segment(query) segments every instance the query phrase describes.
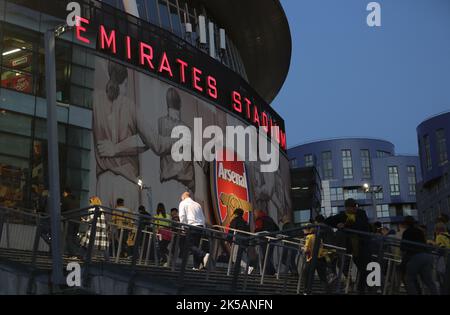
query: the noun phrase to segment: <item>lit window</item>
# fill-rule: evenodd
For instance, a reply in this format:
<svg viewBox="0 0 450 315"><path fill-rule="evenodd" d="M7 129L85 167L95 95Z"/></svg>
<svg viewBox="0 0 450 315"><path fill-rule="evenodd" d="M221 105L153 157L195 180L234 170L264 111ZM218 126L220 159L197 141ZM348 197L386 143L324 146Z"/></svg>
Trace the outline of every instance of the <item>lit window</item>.
<svg viewBox="0 0 450 315"><path fill-rule="evenodd" d="M376 206L377 210L377 217L380 218L389 218L390 216L389 205L385 204L383 205L378 205Z"/></svg>
<svg viewBox="0 0 450 315"><path fill-rule="evenodd" d="M398 196L400 195L400 191L399 174L398 167L394 166L395 167L389 167L389 174L390 188L391 196Z"/></svg>
<svg viewBox="0 0 450 315"><path fill-rule="evenodd" d="M344 179L353 179L353 170L352 159L351 150L342 150L342 159L343 167Z"/></svg>
<svg viewBox="0 0 450 315"><path fill-rule="evenodd" d="M368 150L361 150L361 156L362 172L363 178L370 179L372 176L371 172L371 168L370 151Z"/></svg>

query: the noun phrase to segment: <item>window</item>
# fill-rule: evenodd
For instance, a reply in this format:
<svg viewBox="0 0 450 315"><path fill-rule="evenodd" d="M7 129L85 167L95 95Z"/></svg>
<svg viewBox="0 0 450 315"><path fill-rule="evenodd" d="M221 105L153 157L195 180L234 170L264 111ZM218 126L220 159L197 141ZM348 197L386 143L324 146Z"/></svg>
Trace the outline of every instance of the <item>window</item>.
<svg viewBox="0 0 450 315"><path fill-rule="evenodd" d="M305 167L310 167L314 166L314 164L313 155L311 154L307 154L309 155L305 155Z"/></svg>
<svg viewBox="0 0 450 315"><path fill-rule="evenodd" d="M353 172L352 159L351 150L342 150L342 157L343 169L344 179L353 179Z"/></svg>
<svg viewBox="0 0 450 315"><path fill-rule="evenodd" d="M385 204L383 205L378 205L376 206L377 210L377 218L389 218L390 216L389 205Z"/></svg>
<svg viewBox="0 0 450 315"><path fill-rule="evenodd" d="M378 200L382 200L384 199L384 195L383 191L379 191L381 192L376 192L375 194L375 198Z"/></svg>
<svg viewBox="0 0 450 315"><path fill-rule="evenodd" d="M352 189L345 189L344 192L344 199L346 200L352 198L350 199L361 200L367 200L367 196L365 192L361 189L354 188Z"/></svg>
<svg viewBox="0 0 450 315"><path fill-rule="evenodd" d="M159 11L162 27L166 29L171 31L171 23L169 13L169 9L167 5L167 0L158 0L158 3Z"/></svg>
<svg viewBox="0 0 450 315"><path fill-rule="evenodd" d="M363 178L368 179L370 179L372 176L371 172L371 168L370 151L368 150L361 150L361 156L362 174Z"/></svg>
<svg viewBox="0 0 450 315"><path fill-rule="evenodd" d="M327 151L322 153L322 161L323 173L324 179L332 179L334 175L333 174L332 155L331 151Z"/></svg>
<svg viewBox="0 0 450 315"><path fill-rule="evenodd" d="M293 159L290 161L291 167L292 168L297 168L298 164L297 161L298 163L297 159Z"/></svg>
<svg viewBox="0 0 450 315"><path fill-rule="evenodd" d="M343 188L330 188L330 197L331 201L343 201L344 199L344 197Z"/></svg>
<svg viewBox="0 0 450 315"><path fill-rule="evenodd" d="M408 172L408 177L409 193L410 195L415 196L416 194L416 186L417 182L416 177L416 167L414 166L408 166L407 170Z"/></svg>
<svg viewBox="0 0 450 315"><path fill-rule="evenodd" d="M382 151L380 150L378 151L377 152L377 158L383 158L389 156L391 156L391 153L386 151Z"/></svg>
<svg viewBox="0 0 450 315"><path fill-rule="evenodd" d="M394 166L393 167L389 167L388 172L389 172L389 176L390 188L391 196L398 196L400 195L400 191L399 174L398 167Z"/></svg>
<svg viewBox="0 0 450 315"><path fill-rule="evenodd" d="M299 223L309 223L311 218L311 210L302 210L298 211L294 211L294 223L298 224Z"/></svg>
<svg viewBox="0 0 450 315"><path fill-rule="evenodd" d="M444 129L440 129L436 131L436 134L437 144L439 159L439 165L443 165L447 163L448 163L447 145L446 142L445 130Z"/></svg>
<svg viewBox="0 0 450 315"><path fill-rule="evenodd" d="M157 9L157 6L156 1L158 0L148 0L147 3L147 15L151 23L156 25L160 25L159 16Z"/></svg>
<svg viewBox="0 0 450 315"><path fill-rule="evenodd" d="M37 49L39 41L39 36L37 33L23 29L19 27L13 27L8 25L4 25L4 35L0 44L1 60L1 87L15 90L24 93L33 94L35 81L33 75L37 70L35 66L37 55Z"/></svg>
<svg viewBox="0 0 450 315"><path fill-rule="evenodd" d="M426 168L427 170L431 170L432 168L431 149L430 140L428 135L425 135L423 139L424 148L425 152L425 162Z"/></svg>

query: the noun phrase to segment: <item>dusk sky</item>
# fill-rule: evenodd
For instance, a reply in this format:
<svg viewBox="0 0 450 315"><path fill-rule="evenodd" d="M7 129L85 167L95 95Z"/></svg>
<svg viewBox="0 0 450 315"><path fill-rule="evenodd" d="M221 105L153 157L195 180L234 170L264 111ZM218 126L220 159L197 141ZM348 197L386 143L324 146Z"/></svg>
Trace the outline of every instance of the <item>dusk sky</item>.
<svg viewBox="0 0 450 315"><path fill-rule="evenodd" d="M369 28L366 22L367 15L366 6L372 0L281 0L290 22L293 45L292 61L289 76L281 92L272 104L286 121L289 147L313 140L338 137L360 136L386 139L394 143L398 153L417 154L416 126L428 117L450 109L450 0L378 0L382 8L382 27Z"/></svg>

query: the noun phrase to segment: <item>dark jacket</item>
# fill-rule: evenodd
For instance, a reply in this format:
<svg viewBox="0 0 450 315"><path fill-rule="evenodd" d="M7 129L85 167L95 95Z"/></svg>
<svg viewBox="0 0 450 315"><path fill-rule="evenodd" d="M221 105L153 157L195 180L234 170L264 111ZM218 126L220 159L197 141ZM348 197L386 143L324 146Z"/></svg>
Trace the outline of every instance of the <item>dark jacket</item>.
<svg viewBox="0 0 450 315"><path fill-rule="evenodd" d="M426 244L426 239L423 231L416 227L412 226L405 230L403 234L402 239L403 240L414 242L422 244ZM421 246L416 246L411 244L407 244L402 242L401 246L401 250L403 255L402 259L404 263L408 262L414 255L419 253L426 252L426 248Z"/></svg>
<svg viewBox="0 0 450 315"><path fill-rule="evenodd" d="M370 232L370 226L369 221L365 211L361 209L357 209L355 216L355 222L351 224L348 224L347 219L347 213L344 211L334 216L330 217L325 220L325 224L336 228L340 223L345 224L345 228L346 228L363 232ZM352 234L338 231L339 237L341 240L339 245L344 246L344 243L347 249L347 253L352 254L355 256L361 256L359 255L369 256L369 241L368 237L356 234Z"/></svg>
<svg viewBox="0 0 450 315"><path fill-rule="evenodd" d="M244 219L242 216L235 216L237 217L233 218L229 226L230 228L243 231L250 232L250 228L248 224ZM234 234L234 231L230 231L231 234ZM239 233L242 234L244 233Z"/></svg>

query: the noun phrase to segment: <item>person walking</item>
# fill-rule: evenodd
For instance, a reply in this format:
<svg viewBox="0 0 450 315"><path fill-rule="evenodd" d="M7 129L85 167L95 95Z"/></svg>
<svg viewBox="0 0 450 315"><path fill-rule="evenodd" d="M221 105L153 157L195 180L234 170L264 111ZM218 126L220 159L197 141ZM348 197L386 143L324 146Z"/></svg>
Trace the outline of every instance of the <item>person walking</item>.
<svg viewBox="0 0 450 315"><path fill-rule="evenodd" d="M189 250L193 256L193 264L194 262L193 270L199 270L203 268L207 268L208 263L209 259L209 253L205 253L200 246L201 239L202 235L201 231L194 228L198 227L202 228L205 227L205 217L201 205L193 200L189 192L184 192L181 197L181 201L179 205L179 210L180 222L194 227L191 231L191 233L188 244L186 244L185 250Z"/></svg>
<svg viewBox="0 0 450 315"><path fill-rule="evenodd" d="M285 246L293 248L291 249L287 248L283 248L282 253L282 264L287 267L287 272L290 272L293 276L298 276L298 269L296 261L297 256L298 252L295 248L298 246L292 244L288 243ZM285 214L281 220L282 226L282 230L284 233L284 235L291 236L295 236L291 234L293 233L285 232L296 228L292 221L289 215Z"/></svg>
<svg viewBox="0 0 450 315"><path fill-rule="evenodd" d="M116 254L125 258L129 257L132 252L132 247L134 244L134 233L132 233L133 224L133 220L131 216L132 211L125 206L125 200L122 198L118 198L116 202L116 209L113 213L112 222L114 224L114 228L112 229L113 239L115 246L116 250L119 251L119 247L120 235L122 232L122 241L120 244L121 250Z"/></svg>
<svg viewBox="0 0 450 315"><path fill-rule="evenodd" d="M317 271L320 281L324 288L326 293L329 293L329 288L327 274L327 262L325 257L327 253L323 246L322 240L319 239L320 244L319 251L315 266L313 269L311 262L312 262L314 246L316 241L316 228L309 228L305 230L306 237L305 238L305 244L303 249L305 254L306 263L303 274L304 280L304 290L307 290L311 284L309 281L311 273L313 273L313 278L316 271Z"/></svg>
<svg viewBox="0 0 450 315"><path fill-rule="evenodd" d="M446 259L446 255L445 250L450 250L450 233L448 233L446 225L442 222L438 222L435 227L435 239L431 243L431 244L440 248L444 250L439 256L436 261L436 274L440 287L440 293L443 295L447 295L450 293L447 284L448 280L446 281L447 272Z"/></svg>
<svg viewBox="0 0 450 315"><path fill-rule="evenodd" d="M100 213L97 219L95 239L93 249L93 254L102 253L106 254L109 249L109 244L106 221L104 213L102 209L99 209ZM89 199L89 203L91 207L88 211L88 215L86 218L82 218L82 221L88 225L87 231L82 235L81 240L81 244L85 249L89 248L92 226L94 218L95 212L96 207L103 205L99 197L95 196Z"/></svg>
<svg viewBox="0 0 450 315"><path fill-rule="evenodd" d="M401 249L403 254L402 261L406 267L406 284L408 295L418 295L423 293L418 282L418 277L420 276L422 282L429 290L432 295L437 295L438 292L432 277L433 263L433 257L428 253L425 246L427 242L424 233L417 225L415 219L411 216L406 216L404 223L407 227L403 234L402 240ZM423 246L411 244L402 241L412 242L423 244Z"/></svg>
<svg viewBox="0 0 450 315"><path fill-rule="evenodd" d="M165 207L163 203L159 203L157 206L157 213L155 216L155 223L158 235L160 235L159 249L160 255L160 261L162 265L166 264L168 260L168 253L169 255L168 246L172 239L172 233L170 229L171 225L171 216L166 213Z"/></svg>
<svg viewBox="0 0 450 315"><path fill-rule="evenodd" d="M366 280L368 273L367 268L370 258L370 245L369 238L364 235L349 232L345 232L345 242L347 253L353 255L353 260L358 270L359 275L357 289L359 294L365 294L366 288L367 290ZM345 211L330 217L325 220L325 224L340 229L349 229L367 233L370 231L370 227L367 215L365 211L359 208L357 202L353 199L350 198L345 201Z"/></svg>
<svg viewBox="0 0 450 315"><path fill-rule="evenodd" d="M275 222L265 211L259 210L255 210L255 233L272 232L279 232L279 227ZM267 250L268 239L264 237L260 239L260 258L263 264L266 256L266 252L267 252L267 262L266 267L265 274L270 275L276 275L276 270L273 263L273 246L269 248L268 253Z"/></svg>
<svg viewBox="0 0 450 315"><path fill-rule="evenodd" d="M238 208L233 211L233 217L230 223L229 228L230 239L232 239L236 236L248 236L244 232L250 232L250 226L244 218L244 213L245 213L243 209ZM251 252L250 248L247 248L247 258L242 257L241 266L245 271L247 268L247 264L249 263L250 257L249 253ZM233 247L233 251L231 254L233 263L236 262L239 245L237 244ZM252 273L254 268L253 266L248 266L248 274Z"/></svg>

